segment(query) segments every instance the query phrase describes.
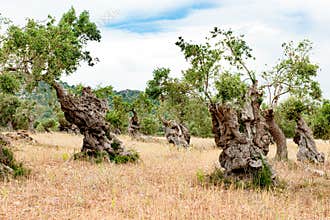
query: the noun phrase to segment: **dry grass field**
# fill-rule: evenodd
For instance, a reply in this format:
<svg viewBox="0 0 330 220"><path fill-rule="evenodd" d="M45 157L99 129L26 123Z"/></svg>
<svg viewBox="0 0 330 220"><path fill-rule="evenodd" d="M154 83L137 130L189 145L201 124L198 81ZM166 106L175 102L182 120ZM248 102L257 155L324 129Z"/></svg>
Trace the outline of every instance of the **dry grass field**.
<svg viewBox="0 0 330 220"><path fill-rule="evenodd" d="M17 159L24 162L32 171L30 178L0 182L0 219L330 219L330 162L320 166L307 165L308 167L324 171L326 175L321 176L313 172L304 165L295 162L296 146L289 141L289 147L290 163L284 163L271 161L277 171L280 178L287 183L286 188L279 190L248 190L210 186L203 186L198 183L197 172L211 173L217 164L219 150L213 148L213 139L192 139L193 150L178 150L162 141L151 143L147 143L132 141L126 136L121 137L125 144L138 150L141 154L142 162L135 164L116 165L112 164L93 164L81 161L68 161L69 157L80 149L82 137L60 133L31 135L38 141L38 145L21 142L15 143L14 150ZM330 144L319 141L318 149L326 154L327 161L330 160ZM269 157L273 158L275 149L273 145Z"/></svg>

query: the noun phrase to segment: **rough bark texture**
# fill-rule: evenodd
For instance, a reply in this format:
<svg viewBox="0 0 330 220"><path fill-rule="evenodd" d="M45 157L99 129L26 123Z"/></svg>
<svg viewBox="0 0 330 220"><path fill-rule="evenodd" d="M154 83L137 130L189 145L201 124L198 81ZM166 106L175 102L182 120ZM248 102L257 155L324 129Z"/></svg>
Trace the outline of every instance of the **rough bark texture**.
<svg viewBox="0 0 330 220"><path fill-rule="evenodd" d="M261 96L256 89L256 87L252 87L248 94L249 99L245 105L241 116L241 120L243 124L243 131L241 132L237 113L233 108L228 105L211 104L209 110L211 114L213 129L216 145L222 149L219 159L220 164L225 170L225 174L229 176L250 176L257 171L261 170L264 166L268 166L272 173L272 178L275 178L275 173L271 168L265 156L268 153L270 141L270 137L267 126L259 111L260 106L259 97Z"/></svg>
<svg viewBox="0 0 330 220"><path fill-rule="evenodd" d="M59 119L59 130L65 132L71 133L78 134L80 133L79 128L74 124L70 123L66 120L65 119L61 119L60 121Z"/></svg>
<svg viewBox="0 0 330 220"><path fill-rule="evenodd" d="M70 94L66 94L65 90L58 84L56 83L53 85L56 90L58 99L65 117L68 122L74 124L79 128L80 132L84 137L81 151L88 154L90 156L97 156L100 152L108 154L110 160L117 156L129 156L130 152L126 151L125 150L122 143L114 134L110 133L109 124L105 120L105 115L108 109L107 101L98 99L92 92L91 88L88 87L83 89L81 96L74 96Z"/></svg>
<svg viewBox="0 0 330 220"><path fill-rule="evenodd" d="M325 159L325 157L323 153L318 152L316 146L315 142L313 138L312 132L303 119L300 115L297 120L297 125L296 127L294 141L298 146L297 161L307 162L320 163L324 163Z"/></svg>
<svg viewBox="0 0 330 220"><path fill-rule="evenodd" d="M173 120L169 120L161 119L162 122L165 128L165 136L169 143L171 143L177 146L182 146L186 148L189 147L190 141L190 133L187 127L182 124L178 123Z"/></svg>
<svg viewBox="0 0 330 220"><path fill-rule="evenodd" d="M274 117L274 113L273 109L269 109L265 111L265 115L266 121L269 127L269 131L272 136L277 148L275 158L278 160L288 160L288 152L287 147L286 138L283 132L280 128L275 121Z"/></svg>
<svg viewBox="0 0 330 220"><path fill-rule="evenodd" d="M133 138L137 138L141 136L140 131L140 125L137 113L133 108L132 110L133 116L130 118L128 130L129 135Z"/></svg>

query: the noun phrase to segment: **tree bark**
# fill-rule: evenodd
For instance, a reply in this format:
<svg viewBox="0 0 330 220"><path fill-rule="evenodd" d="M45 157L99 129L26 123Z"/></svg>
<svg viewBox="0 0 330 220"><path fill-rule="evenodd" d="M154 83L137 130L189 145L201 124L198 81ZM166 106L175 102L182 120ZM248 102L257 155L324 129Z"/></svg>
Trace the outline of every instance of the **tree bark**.
<svg viewBox="0 0 330 220"><path fill-rule="evenodd" d="M262 132L259 136L267 135L266 131L257 131L255 126L256 122L254 116L248 123L244 123L244 131L242 134L239 130L239 126L237 112L227 105L212 104L209 109L211 114L213 124L212 124L215 137L215 141L218 147L222 149L219 159L220 164L225 170L226 175L232 176L233 175L241 175L249 177L254 173L262 169L265 165L269 167L272 173L272 178L275 178L275 173L271 168L267 160L264 149L268 149L269 142L262 138L263 142L258 142L266 146L259 146L256 144L258 136L257 133ZM247 124L251 127L246 128Z"/></svg>
<svg viewBox="0 0 330 220"><path fill-rule="evenodd" d="M188 148L190 143L190 138L191 138L189 130L185 125L178 123L173 120L170 120L168 121L162 118L161 119L161 120L165 128L165 136L169 143L171 143L177 146L182 146L186 148Z"/></svg>
<svg viewBox="0 0 330 220"><path fill-rule="evenodd" d="M241 120L244 128L242 132L240 130L240 126L237 113L233 108L228 105L211 104L209 110L211 114L213 131L215 138L216 145L222 149L219 159L220 164L225 170L225 174L229 176L236 176L238 175L247 177L251 177L251 175L260 170L265 166L269 167L272 173L272 178L275 178L275 173L271 168L267 160L266 156L270 142L267 126L263 121L264 120L261 116L258 109L260 105L257 100L256 96L259 94L255 92L255 88L251 88L248 95L249 99L246 104L242 112Z"/></svg>
<svg viewBox="0 0 330 220"><path fill-rule="evenodd" d="M271 168L267 160L266 155L268 152L270 141L270 135L266 124L260 113L259 107L260 107L259 97L261 94L256 90L256 86L250 88L245 106L240 117L244 128L242 132L240 130L240 126L237 112L230 105L211 104L209 108L212 120L212 130L214 134L215 142L218 147L222 149L219 159L220 164L225 170L225 174L229 176L240 176L251 177L251 175L260 170L265 166L268 166L271 171L273 180L275 177L275 173Z"/></svg>
<svg viewBox="0 0 330 220"><path fill-rule="evenodd" d="M265 111L265 115L266 121L269 127L270 134L272 135L273 139L276 144L277 149L275 158L278 160L288 160L288 154L286 138L283 132L280 128L275 121L274 117L274 113L273 109L269 109Z"/></svg>
<svg viewBox="0 0 330 220"><path fill-rule="evenodd" d="M74 96L66 93L62 87L62 86L55 82L53 86L55 88L60 105L66 119L70 123L75 124L79 128L80 132L84 137L81 151L89 156L93 156L95 157L105 152L111 160L117 156L129 156L130 152L126 151L122 143L114 134L110 133L110 129L109 125L105 120L105 115L108 109L107 101L98 99L92 92L91 88L85 87L82 92L81 96Z"/></svg>
<svg viewBox="0 0 330 220"><path fill-rule="evenodd" d="M141 136L140 131L140 125L137 113L134 109L130 110L132 111L133 115L130 119L129 128L128 126L128 131L129 135L133 138L137 138Z"/></svg>
<svg viewBox="0 0 330 220"><path fill-rule="evenodd" d="M311 129L308 126L300 114L297 119L297 124L295 132L294 142L298 145L297 160L300 161L305 162L320 163L324 163L325 159L325 157L323 153L318 152L316 146L312 133Z"/></svg>

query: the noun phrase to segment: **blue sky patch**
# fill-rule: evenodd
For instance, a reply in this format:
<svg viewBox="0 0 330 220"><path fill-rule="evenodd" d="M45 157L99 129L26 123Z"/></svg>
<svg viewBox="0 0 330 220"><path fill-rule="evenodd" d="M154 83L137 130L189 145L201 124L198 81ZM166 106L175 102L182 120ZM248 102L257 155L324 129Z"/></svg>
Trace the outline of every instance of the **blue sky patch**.
<svg viewBox="0 0 330 220"><path fill-rule="evenodd" d="M194 3L190 5L188 5L170 10L162 12L156 15L146 16L145 17L137 16L128 17L118 22L109 22L104 26L111 29L117 29L124 30L137 33L148 33L161 32L160 22L165 21L177 20L185 18L195 10L203 10L212 8L217 7L215 3L205 1L205 2Z"/></svg>
<svg viewBox="0 0 330 220"><path fill-rule="evenodd" d="M296 33L301 34L305 34L309 32L313 25L311 20L308 14L304 12L300 11L294 11L296 12L287 13L285 14L286 18L286 20L291 22L292 23L288 24L290 29L295 31Z"/></svg>

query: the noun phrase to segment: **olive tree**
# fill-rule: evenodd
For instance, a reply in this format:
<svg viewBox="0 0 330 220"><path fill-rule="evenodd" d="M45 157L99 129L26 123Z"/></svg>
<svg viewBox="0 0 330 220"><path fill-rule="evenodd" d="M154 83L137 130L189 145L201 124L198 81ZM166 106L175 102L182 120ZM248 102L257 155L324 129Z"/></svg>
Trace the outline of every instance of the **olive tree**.
<svg viewBox="0 0 330 220"><path fill-rule="evenodd" d="M247 45L242 36L235 36L231 30L225 31L216 28L211 32L211 36L207 38L205 43L197 44L185 41L181 36L176 44L180 47L191 67L184 72L184 80L191 85L193 92L203 100L205 104L209 106L209 110L212 120L212 130L214 134L216 145L222 149L219 159L220 164L224 168L227 175L251 177L262 170L267 170L269 181L274 175L265 156L268 152L268 147L270 143L269 135L263 118L260 113L260 105L262 101L262 94L259 90L256 78L255 73L248 68L246 64L248 60L253 59L250 48ZM240 79L245 76L250 80L250 84L247 84Z"/></svg>
<svg viewBox="0 0 330 220"><path fill-rule="evenodd" d="M97 60L91 56L90 52L86 48L87 43L91 41L100 41L101 35L95 23L91 22L87 11L84 11L78 15L72 7L68 12L64 13L60 20L57 23L54 17L49 16L45 22L38 22L32 19L28 19L27 23L22 27L15 25L11 25L3 36L0 52L2 72L7 73L17 73L23 78L26 89L31 90L37 86L40 81L44 81L53 87L56 91L57 97L59 101L66 120L76 125L84 136L82 151L81 155L96 156L101 156L111 160L116 160L117 156L123 156L123 161L130 160L131 153L125 151L121 142L113 135L109 133L109 124L105 122L105 117L108 107L106 100L98 99L89 87L83 89L81 96L75 96L66 92L58 81L63 74L71 74L76 71L81 62L87 62L88 65L93 66Z"/></svg>
<svg viewBox="0 0 330 220"><path fill-rule="evenodd" d="M318 82L314 79L317 75L318 65L311 62L309 55L312 48L311 41L305 40L300 42L296 45L292 42L282 44L283 52L284 50L283 58L279 59L278 64L269 71L263 72L262 77L266 82L262 87L268 91L268 109L265 111L266 113L267 124L277 146L276 158L280 160L288 160L288 153L287 149L286 138L283 132L274 120L274 112L279 102L280 98L286 95L291 95L300 100L313 99L319 99L321 96L321 91ZM299 120L304 120L301 116Z"/></svg>

